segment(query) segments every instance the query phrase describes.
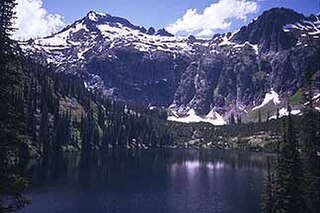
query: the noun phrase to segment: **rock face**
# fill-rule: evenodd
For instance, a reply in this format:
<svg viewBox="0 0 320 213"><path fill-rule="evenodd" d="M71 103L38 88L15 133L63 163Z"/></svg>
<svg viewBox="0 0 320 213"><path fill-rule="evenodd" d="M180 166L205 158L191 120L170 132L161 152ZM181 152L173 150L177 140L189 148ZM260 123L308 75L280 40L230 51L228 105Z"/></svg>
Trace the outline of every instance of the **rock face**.
<svg viewBox="0 0 320 213"><path fill-rule="evenodd" d="M226 120L232 114L243 114L261 104L267 92L274 91L282 97L286 94L292 96L298 91L302 84L303 74L307 67L315 73L320 68L320 17L314 15L307 17L292 10L281 8L275 8L265 12L255 20L235 33L219 34L208 40L200 40L191 35L187 38L175 37L163 29L157 31L152 27L147 30L143 27L135 26L125 19L95 12L89 12L87 16L62 30L61 32L45 38L21 42L22 49L26 52L44 63L52 63L57 66L57 71L77 74L86 80L88 89L97 90L108 96L149 106L168 107L179 116L187 115L191 108L199 115L206 115L213 109L221 114Z"/></svg>
<svg viewBox="0 0 320 213"><path fill-rule="evenodd" d="M253 44L258 44L260 52L264 53L266 52L273 51L277 52L283 50L289 49L297 42L297 38L283 31L283 26L296 23L305 18L302 14L297 13L292 10L281 8L273 8L272 10L266 11L255 21L254 21L247 26L242 27L240 30L231 40L242 43L247 41Z"/></svg>

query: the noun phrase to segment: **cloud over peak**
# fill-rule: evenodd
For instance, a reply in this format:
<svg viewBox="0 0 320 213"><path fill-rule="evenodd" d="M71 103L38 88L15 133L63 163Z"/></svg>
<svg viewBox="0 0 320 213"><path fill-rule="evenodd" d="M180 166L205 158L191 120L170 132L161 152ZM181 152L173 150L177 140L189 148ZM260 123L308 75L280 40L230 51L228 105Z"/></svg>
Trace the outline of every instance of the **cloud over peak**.
<svg viewBox="0 0 320 213"><path fill-rule="evenodd" d="M43 4L42 0L17 0L18 5L16 7L16 18L14 27L18 29L13 36L16 39L26 39L45 36L49 35L65 26L64 19L62 15L56 14L50 14L47 10L43 8Z"/></svg>
<svg viewBox="0 0 320 213"><path fill-rule="evenodd" d="M222 30L230 28L232 24L232 20L240 20L245 21L249 13L256 13L258 10L258 5L257 1L251 0L220 0L217 2L212 4L206 8L201 14L195 9L188 9L185 14L174 23L165 28L171 33L176 34L193 34L200 37L207 37L211 36L218 30Z"/></svg>

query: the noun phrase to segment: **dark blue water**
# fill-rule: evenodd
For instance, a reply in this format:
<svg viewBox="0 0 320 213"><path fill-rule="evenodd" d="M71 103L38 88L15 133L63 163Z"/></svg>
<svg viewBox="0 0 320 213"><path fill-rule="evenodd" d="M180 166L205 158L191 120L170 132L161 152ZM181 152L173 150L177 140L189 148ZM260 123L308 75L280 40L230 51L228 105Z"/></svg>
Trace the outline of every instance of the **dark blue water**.
<svg viewBox="0 0 320 213"><path fill-rule="evenodd" d="M181 213L202 213L206 212L223 213L227 212L234 213L249 213L260 212L260 201L266 163L266 156L262 154L219 151L173 150L150 150L130 151L118 150L103 154L96 153L91 155L71 154L65 154L47 159L40 162L30 162L26 170L32 182L28 193L34 202L21 212L39 213L78 212L88 213L101 212L124 213Z"/></svg>

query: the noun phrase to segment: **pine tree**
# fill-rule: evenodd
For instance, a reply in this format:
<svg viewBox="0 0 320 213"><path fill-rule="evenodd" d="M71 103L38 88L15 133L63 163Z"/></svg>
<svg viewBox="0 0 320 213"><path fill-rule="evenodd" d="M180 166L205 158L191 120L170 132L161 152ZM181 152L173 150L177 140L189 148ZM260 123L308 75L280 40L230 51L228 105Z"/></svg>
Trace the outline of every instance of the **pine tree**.
<svg viewBox="0 0 320 213"><path fill-rule="evenodd" d="M266 130L268 133L269 129L269 125L270 115L270 111L267 112L266 125Z"/></svg>
<svg viewBox="0 0 320 213"><path fill-rule="evenodd" d="M280 111L277 107L276 115L276 119L279 119L280 117Z"/></svg>
<svg viewBox="0 0 320 213"><path fill-rule="evenodd" d="M15 0L2 0L0 3L0 51L2 55L3 53L7 54L12 52L12 46L14 43L10 38L14 30L13 25L13 20L15 16L14 7L15 9L16 4Z"/></svg>
<svg viewBox="0 0 320 213"><path fill-rule="evenodd" d="M36 141L36 120L35 116L36 106L34 99L35 95L33 88L34 88L35 80L33 77L29 77L31 78L28 83L29 83L25 90L27 92L25 96L26 100L26 132L32 141Z"/></svg>
<svg viewBox="0 0 320 213"><path fill-rule="evenodd" d="M268 156L267 163L267 176L264 184L262 196L262 209L261 209L263 213L273 213L274 211L274 201L275 203L274 196L274 179L273 174L271 168L270 158Z"/></svg>
<svg viewBox="0 0 320 213"><path fill-rule="evenodd" d="M259 108L258 115L258 121L260 127L260 125L262 120L261 115L261 110Z"/></svg>
<svg viewBox="0 0 320 213"><path fill-rule="evenodd" d="M235 124L235 120L234 113L231 113L230 118L230 124Z"/></svg>
<svg viewBox="0 0 320 213"><path fill-rule="evenodd" d="M237 114L237 123L240 124L242 123L242 118L240 113L238 116Z"/></svg>
<svg viewBox="0 0 320 213"><path fill-rule="evenodd" d="M105 128L105 119L106 121L105 111L102 105L98 105L98 123L101 128Z"/></svg>
<svg viewBox="0 0 320 213"><path fill-rule="evenodd" d="M309 71L307 71L305 77L305 83L303 89L303 94L304 96L302 105L304 106L303 110L303 114L302 121L303 124L301 132L300 137L302 148L302 157L304 165L305 174L306 180L306 189L307 202L309 209L313 212L318 212L320 208L320 157L316 154L320 152L320 139L317 133L317 117L318 112L315 110L313 102L313 84L312 73Z"/></svg>
<svg viewBox="0 0 320 213"><path fill-rule="evenodd" d="M44 104L41 113L41 118L39 134L39 142L42 149L41 149L44 155L44 156L48 155L48 154L50 150L49 143L49 123L48 112L48 108L47 104Z"/></svg>
<svg viewBox="0 0 320 213"><path fill-rule="evenodd" d="M275 195L274 212L279 213L295 213L308 212L305 200L303 194L303 189L304 179L301 161L299 156L297 136L293 125L290 106L288 106L289 115L287 119L287 123L285 127L285 131L283 136L283 140L280 146L276 171L275 190Z"/></svg>
<svg viewBox="0 0 320 213"><path fill-rule="evenodd" d="M0 139L0 211L14 211L24 206L28 201L23 195L26 185L26 181L15 173L14 166L17 162L19 148L23 142L24 138L23 110L14 102L14 96L23 94L23 76L21 70L21 62L16 54L14 49L15 43L9 38L13 30L12 24L14 15L13 10L16 4L14 0L1 0L0 5L0 84ZM3 202L5 197L8 202Z"/></svg>

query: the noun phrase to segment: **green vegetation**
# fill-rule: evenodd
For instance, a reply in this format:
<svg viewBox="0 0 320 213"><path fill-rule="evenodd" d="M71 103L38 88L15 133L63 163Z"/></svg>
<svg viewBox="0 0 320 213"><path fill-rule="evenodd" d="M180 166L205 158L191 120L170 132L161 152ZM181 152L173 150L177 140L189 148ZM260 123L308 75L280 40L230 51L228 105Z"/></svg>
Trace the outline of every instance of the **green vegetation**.
<svg viewBox="0 0 320 213"><path fill-rule="evenodd" d="M96 150L107 150L111 148L145 148L166 147L239 149L261 151L277 151L278 157L275 169L269 168L264 192L263 212L270 212L292 213L297 212L317 212L320 208L319 202L320 174L319 114L314 108L312 101L313 81L311 77L307 75L305 88L290 98L291 103L306 102L303 116L294 118L290 115L286 118L274 120L269 120L270 115L275 113L276 108L259 110L255 111L251 116L257 123L241 123L241 119L232 117L228 126L217 127L207 124L183 124L166 121L167 116L165 111L156 109L150 110L140 106L125 103L108 99L98 92L90 91L84 84L85 77L80 75L67 75L55 72L55 67L46 67L20 55L17 46L11 39L14 0L1 0L0 5L0 104L0 212L16 212L31 201L23 195L27 185L27 180L17 174L16 167L19 162L30 157L47 156L61 151L70 152L80 151L87 153ZM255 78L263 79L265 74L260 71ZM282 140L279 144L281 126L284 122Z"/></svg>
<svg viewBox="0 0 320 213"><path fill-rule="evenodd" d="M19 161L32 157L44 157L62 151L72 152L77 151L90 152L94 150L106 150L110 148L139 148L160 147L170 145L172 141L171 137L162 120L166 119L166 113L161 110L148 110L143 107L111 100L104 98L102 94L92 92L87 89L81 76L67 75L54 72L55 67L46 67L34 62L30 59L12 55L12 58L8 58L8 66L1 62L2 66L11 68L5 71L9 74L0 82L10 82L10 84L1 83L1 119L1 144L1 159L4 164L1 165L1 198L0 207L2 211L14 211L22 207L29 202L22 194L26 186L26 181L15 174L14 169ZM5 206L10 198L13 203Z"/></svg>
<svg viewBox="0 0 320 213"><path fill-rule="evenodd" d="M278 155L276 164L273 170L269 168L263 195L262 211L268 213L301 213L299 212L313 213L318 212L320 205L320 194L319 190L320 186L320 142L319 125L320 117L319 112L316 111L313 104L313 92L314 82L309 72L306 73L305 84L303 90L303 98L304 108L304 112L298 125L294 126L294 122L290 113L290 106L289 109L289 115L283 128L283 136L278 148ZM296 129L299 129L299 138Z"/></svg>
<svg viewBox="0 0 320 213"><path fill-rule="evenodd" d="M281 134L279 130L283 119L276 119L259 123L235 123L231 125L221 126L212 126L211 124L203 123L186 124L173 122L168 122L167 126L171 131L175 147L192 148L217 149L249 150L254 151L274 152L277 148L277 144L280 138ZM174 130L179 129L179 132Z"/></svg>
<svg viewBox="0 0 320 213"><path fill-rule="evenodd" d="M298 90L293 96L291 96L289 100L292 105L296 105L300 104L303 100L303 94L302 90Z"/></svg>
<svg viewBox="0 0 320 213"><path fill-rule="evenodd" d="M0 73L1 71L0 80L0 142L0 212L11 212L19 209L29 202L29 201L23 194L27 184L26 180L18 175L15 170L15 166L19 158L19 149L24 140L23 106L22 97L23 96L21 83L24 76L23 75L21 67L22 66L20 58L15 53L14 45L16 45L10 38L12 31L12 21L14 14L13 9L15 6L15 1L11 0L2 0L0 3Z"/></svg>
<svg viewBox="0 0 320 213"><path fill-rule="evenodd" d="M123 148L137 148L160 147L171 143L170 135L163 125L160 125L160 120L167 118L163 114L161 110L147 110L143 107L128 104L104 98L102 94L90 92L85 86L84 82L80 76L66 75L59 74L54 72L54 68L48 68L32 62L29 60L25 71L27 75L24 88L24 101L26 104L26 132L31 142L30 145L36 147L39 155L44 155L62 150L67 151L72 151L81 150L86 151L102 149L107 149L112 147Z"/></svg>
<svg viewBox="0 0 320 213"><path fill-rule="evenodd" d="M18 163L32 157L43 157L63 151L79 151L88 152L99 149L104 150L111 147L124 148L137 148L160 147L168 145L172 142L171 136L160 120L166 119L166 114L160 110L147 110L143 107L123 103L107 99L101 94L89 91L84 84L83 75L65 75L54 72L55 67L48 67L35 63L32 59L23 57L16 43L10 39L12 21L14 14L15 0L2 0L0 6L0 104L0 212L15 212L31 202L24 194L28 182L16 172Z"/></svg>

